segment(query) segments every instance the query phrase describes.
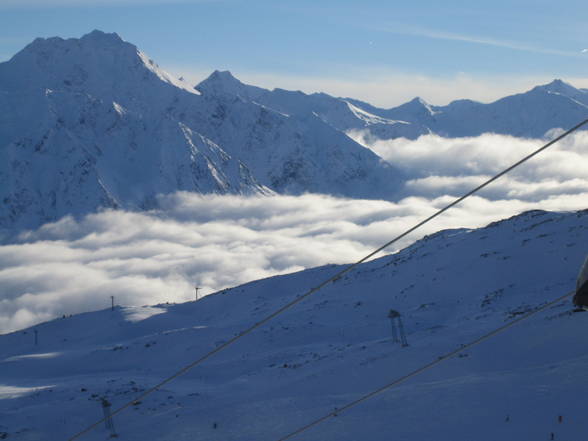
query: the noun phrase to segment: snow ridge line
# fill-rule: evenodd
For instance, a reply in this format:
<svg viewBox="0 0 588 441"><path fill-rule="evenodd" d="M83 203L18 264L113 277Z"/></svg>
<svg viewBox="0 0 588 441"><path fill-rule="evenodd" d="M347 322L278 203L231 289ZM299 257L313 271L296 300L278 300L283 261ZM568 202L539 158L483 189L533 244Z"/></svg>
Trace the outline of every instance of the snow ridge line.
<svg viewBox="0 0 588 441"><path fill-rule="evenodd" d="M343 406L299 428L276 441L284 441L290 439L299 434L322 423L330 418L338 416L341 412L345 411L370 399L422 373L431 369L437 365L453 357L461 352L471 348L489 339L540 312L554 305L575 294L575 290L573 290L516 319L488 333L465 345L461 346L457 349L439 357L431 362L406 374L379 388L370 392Z"/></svg>
<svg viewBox="0 0 588 441"><path fill-rule="evenodd" d="M166 384L172 381L239 340L262 326L308 297L317 292L329 284L338 280L344 275L351 271L375 255L453 207L519 166L569 135L584 125L588 123L588 119L586 119L515 163L449 204L394 238L359 260L340 271L331 277L278 309L260 321L254 324L198 359L182 368L170 376L148 389L132 400L112 411L111 418L133 405L136 401L140 401ZM106 417L97 421L71 437L67 441L76 440L102 423L106 421ZM331 414L320 420L329 418Z"/></svg>

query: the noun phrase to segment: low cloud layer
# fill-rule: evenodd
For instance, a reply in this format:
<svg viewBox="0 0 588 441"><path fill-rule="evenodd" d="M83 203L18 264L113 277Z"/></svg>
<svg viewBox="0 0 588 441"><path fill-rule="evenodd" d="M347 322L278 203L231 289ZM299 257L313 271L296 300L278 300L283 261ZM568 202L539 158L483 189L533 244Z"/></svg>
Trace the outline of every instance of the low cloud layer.
<svg viewBox="0 0 588 441"><path fill-rule="evenodd" d="M485 135L477 138L447 139L427 135L415 141L400 140L374 143L371 147L387 159L402 167L409 177L405 190L406 197L398 202L353 200L316 195L256 197L198 195L179 193L161 198L161 211L144 213L108 211L90 215L78 220L67 218L23 235L17 243L0 246L0 332L7 332L63 315L109 307L111 294L120 305L138 305L194 300L194 286L200 286L202 295L251 280L329 263L344 263L356 260L369 252L538 146L542 142L494 135ZM588 134L579 134L533 160L515 173L498 181L480 196L472 197L401 243L401 247L422 236L444 228L475 227L531 209L562 210L585 209L588 205Z"/></svg>
<svg viewBox="0 0 588 441"><path fill-rule="evenodd" d="M415 141L400 139L383 141L366 139L362 132L349 133L351 137L373 150L383 158L404 170L409 178L404 192L409 195L433 198L443 195L461 195L519 160L559 134L560 130L552 130L543 140L517 138L503 135L487 134L476 137L455 138L449 139L434 135L423 136ZM529 202L537 202L566 195L577 195L588 192L588 131L569 136L497 181L480 194L490 200L517 199Z"/></svg>

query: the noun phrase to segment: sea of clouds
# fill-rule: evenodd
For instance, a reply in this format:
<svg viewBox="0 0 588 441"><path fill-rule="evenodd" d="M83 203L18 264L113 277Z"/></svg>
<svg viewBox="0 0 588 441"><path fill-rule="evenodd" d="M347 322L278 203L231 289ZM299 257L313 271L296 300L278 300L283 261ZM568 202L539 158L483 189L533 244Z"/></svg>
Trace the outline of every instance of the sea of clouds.
<svg viewBox="0 0 588 441"><path fill-rule="evenodd" d="M473 138L445 139L431 134L414 141L403 139L370 142L355 132L354 137L403 170L408 177L403 191L404 197L400 201L353 200L322 195L284 196L227 196L178 193L160 197L160 210L148 212L104 211L76 219L69 217L20 235L16 241L0 246L0 332L8 332L59 316L109 307L111 294L119 305L140 305L194 300L196 285L202 295L252 280L329 263L345 263L357 260L542 144L545 140L529 140L490 134ZM468 199L397 245L391 252L425 235L445 228L476 227L531 209L563 211L588 208L588 133L580 133L553 147L478 195Z"/></svg>

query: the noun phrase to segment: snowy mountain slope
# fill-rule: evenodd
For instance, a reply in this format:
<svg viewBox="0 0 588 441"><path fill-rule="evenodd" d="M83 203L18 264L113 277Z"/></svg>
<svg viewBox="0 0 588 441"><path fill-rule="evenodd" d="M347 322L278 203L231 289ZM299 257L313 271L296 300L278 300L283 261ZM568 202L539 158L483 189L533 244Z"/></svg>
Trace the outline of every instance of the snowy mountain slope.
<svg viewBox="0 0 588 441"><path fill-rule="evenodd" d="M308 95L299 91L290 91L277 88L271 91L242 83L228 71L221 72L215 71L206 79L197 85L196 89L206 96L238 96L241 100L255 102L288 115L306 116L314 114L337 130L345 132L352 130L367 130L375 136L382 138L391 138L404 137L414 139L421 135L429 133L428 129L419 124L410 123L404 120L390 119L373 114L347 100L336 98L324 93L315 93Z"/></svg>
<svg viewBox="0 0 588 441"><path fill-rule="evenodd" d="M475 136L490 132L522 137L541 138L552 128L569 128L588 117L588 93L582 89L578 89L558 79L546 85L538 86L527 92L505 97L492 103L485 104L469 100L456 100L446 106L433 106L418 97L395 108L382 109L352 98L336 98L323 93L308 94L280 89L271 91L242 83L228 72L215 72L195 88L207 96L237 96L246 101L257 102L285 114L300 115L314 113L335 128L344 132L361 130L373 138L388 139L402 137L414 139L424 134L433 133L447 137Z"/></svg>
<svg viewBox="0 0 588 441"><path fill-rule="evenodd" d="M234 95L224 94L211 96L203 93L198 107L194 106L172 109L192 127L244 161L262 184L280 193L297 194L305 192L323 193L357 197L393 199L400 188L403 175L393 166L387 163L370 150L360 145L313 114L297 115L286 115L256 103L245 101Z"/></svg>
<svg viewBox="0 0 588 441"><path fill-rule="evenodd" d="M542 86L538 86L534 89L539 89L540 91L545 92L550 94L559 95L570 98L584 105L588 105L588 89L578 89L574 87L570 84L563 81L558 78L550 83Z"/></svg>
<svg viewBox="0 0 588 441"><path fill-rule="evenodd" d="M153 206L156 194L179 190L224 193L265 193L276 190L291 193L318 192L355 197L373 196L390 199L398 188L399 173L372 152L356 143L315 116L291 117L233 96L205 97L167 74L133 45L122 40L116 35L95 31L79 39L37 39L7 62L0 64L0 151L3 159L0 171L1 193L0 227L32 227L68 214L79 214L105 207L143 208Z"/></svg>
<svg viewBox="0 0 588 441"><path fill-rule="evenodd" d="M387 114L406 119L406 120L419 121L423 124L428 127L434 126L436 121L435 116L436 112L431 105L430 105L420 97L417 97L412 100L397 107L389 110L378 109L366 103L355 101L357 106L366 107L375 114Z"/></svg>
<svg viewBox="0 0 588 441"><path fill-rule="evenodd" d="M577 100L577 93L573 87L557 80L547 85L537 87L528 92L503 98L493 103L485 105L466 100L451 103L445 108L435 108L437 125L432 129L440 134L448 137L463 136L473 136L486 132L498 133L521 137L541 137L552 128L570 128L588 117L588 105ZM566 88L566 94L553 92L553 90L561 90Z"/></svg>
<svg viewBox="0 0 588 441"><path fill-rule="evenodd" d="M206 118L193 109L187 109L183 112L190 125L244 161L250 168L260 183L280 193L299 194L304 192L323 193L374 199L393 199L399 191L403 177L402 173L368 149L361 146L342 133L312 114L286 116L266 107L246 102L233 96L217 96L209 98L204 94Z"/></svg>
<svg viewBox="0 0 588 441"><path fill-rule="evenodd" d="M475 230L448 230L426 237L401 252L369 262L234 345L115 418L115 427L125 440L276 440L304 424L452 350L572 289L588 243L587 211L575 213L552 213L533 211ZM36 326L39 342L35 347L33 328L0 337L0 432L15 440L64 439L102 416L99 399L104 396L117 407L144 390L336 272L339 267L328 266L253 282L187 304L106 310L69 317ZM391 432L403 440L436 439L442 441L462 439L488 440L547 439L553 431L559 439L581 440L585 433L583 402L588 389L585 318L583 313L573 314L568 300L418 377L293 439L331 441L388 439ZM402 313L410 347L402 348L392 343L387 313L392 308ZM102 426L80 439L97 440L107 436Z"/></svg>
<svg viewBox="0 0 588 441"><path fill-rule="evenodd" d="M196 93L179 86L132 45L121 40L118 36L96 31L79 39L39 39L29 45L9 62L0 64L0 144L3 160L0 164L0 196L4 203L0 212L0 226L33 227L68 214L82 214L104 207L146 208L154 205L156 194L182 190L203 192L232 193L262 193L270 191L258 183L244 164L232 157L211 141L170 116L164 108L182 99L198 98Z"/></svg>
<svg viewBox="0 0 588 441"><path fill-rule="evenodd" d="M48 91L43 94L39 90L37 116L42 109L42 120L34 127L38 135L12 138L3 148L4 161L0 164L0 194L4 202L0 217L0 226L32 227L68 214L81 214L93 211L100 207L124 207L134 209L152 208L157 194L173 192L179 190L224 193L262 193L271 191L258 183L244 164L233 158L211 141L182 124L169 118L146 122L143 117L127 110L116 102L106 103L84 94ZM23 94L13 94L8 101L21 99Z"/></svg>

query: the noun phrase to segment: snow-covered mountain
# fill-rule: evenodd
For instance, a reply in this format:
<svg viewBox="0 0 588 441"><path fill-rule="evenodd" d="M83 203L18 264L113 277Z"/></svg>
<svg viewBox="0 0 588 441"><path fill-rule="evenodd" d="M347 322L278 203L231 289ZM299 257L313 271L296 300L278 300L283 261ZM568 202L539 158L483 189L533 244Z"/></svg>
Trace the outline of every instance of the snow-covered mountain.
<svg viewBox="0 0 588 441"><path fill-rule="evenodd" d="M485 133L497 133L520 137L541 138L550 130L556 128L569 129L588 117L588 92L584 89L577 89L559 79L548 84L538 86L527 92L505 97L494 102L486 104L468 100L456 100L445 106L433 106L418 98L397 107L389 109L380 109L357 100L345 99L355 105L383 118L398 119L422 126L434 133L446 137L476 136Z"/></svg>
<svg viewBox="0 0 588 441"><path fill-rule="evenodd" d="M115 429L124 440L277 440L301 426L466 344L494 329L572 290L588 244L587 212L557 213L533 211L475 230L453 229L426 237L398 253L366 263L308 299L114 418ZM116 408L145 390L337 272L341 268L331 265L258 281L213 294L196 302L138 307L124 307L66 317L0 337L0 437L10 440L65 439L102 417L100 399L104 397ZM399 440L422 441L551 439L580 440L585 437L585 397L588 392L586 313L572 313L570 298L383 394L361 404L292 439L331 441L381 441L393 433ZM393 343L388 315L390 308L401 312L409 346L404 348ZM102 440L109 434L102 425L79 439Z"/></svg>
<svg viewBox="0 0 588 441"><path fill-rule="evenodd" d="M0 217L0 226L33 227L64 215L85 213L104 207L147 208L154 205L156 194L182 190L208 192L260 192L269 191L256 181L247 167L210 140L198 133L166 111L176 102L198 98L197 93L172 79L132 45L123 41L116 35L96 31L79 39L37 39L7 62L0 64L0 145L2 160L0 164L0 196L3 201Z"/></svg>
<svg viewBox="0 0 588 441"><path fill-rule="evenodd" d="M291 91L280 89L269 90L245 84L238 80L228 71L221 72L215 71L206 79L197 85L196 89L207 96L236 96L246 101L259 103L267 107L288 115L315 115L336 129L345 132L352 130L369 130L373 135L383 139L403 137L411 139L430 132L427 128L418 123L411 123L404 120L389 119L369 112L347 100L336 98L324 93L315 93L309 95L299 91Z"/></svg>
<svg viewBox="0 0 588 441"><path fill-rule="evenodd" d="M0 196L3 202L0 212L0 227L33 227L65 215L86 213L102 207L147 208L154 206L158 194L182 190L206 193L268 193L274 191L289 193L316 192L358 197L392 197L399 184L399 173L376 155L313 115L290 116L232 96L201 96L199 92L167 74L133 45L116 35L95 31L79 39L37 39L7 62L0 64Z"/></svg>
<svg viewBox="0 0 588 441"><path fill-rule="evenodd" d="M357 100L336 98L323 93L310 94L279 89L271 91L242 83L227 72L216 72L194 88L164 72L153 60L117 35L95 31L78 39L37 39L0 67L0 229L33 228L68 214L79 215L107 207L146 209L157 205L157 195L181 190L203 193L265 194L273 192L296 194L311 192L358 198L395 200L406 177L393 165L345 135L352 131L364 131L378 139L404 137L412 139L433 132L445 136L466 136L489 132L538 137L554 127L568 128L588 115L588 92L559 81L485 105L464 99L445 106L432 106L418 98L394 109L380 109Z"/></svg>
<svg viewBox="0 0 588 441"><path fill-rule="evenodd" d="M570 128L588 117L588 92L584 89L577 89L561 80L556 80L546 85L538 86L527 92L506 97L489 104L485 104L469 100L457 100L446 106L433 106L418 97L395 108L383 109L352 98L336 98L323 93L308 94L280 89L268 90L244 84L227 72L216 72L196 87L202 94L220 96L237 96L241 99L257 103L290 115L301 115L313 113L335 128L344 132L363 130L372 138L387 139L402 137L413 139L425 134L433 133L446 137L476 136L485 133L496 133L522 137L541 138L550 130L556 128Z"/></svg>

